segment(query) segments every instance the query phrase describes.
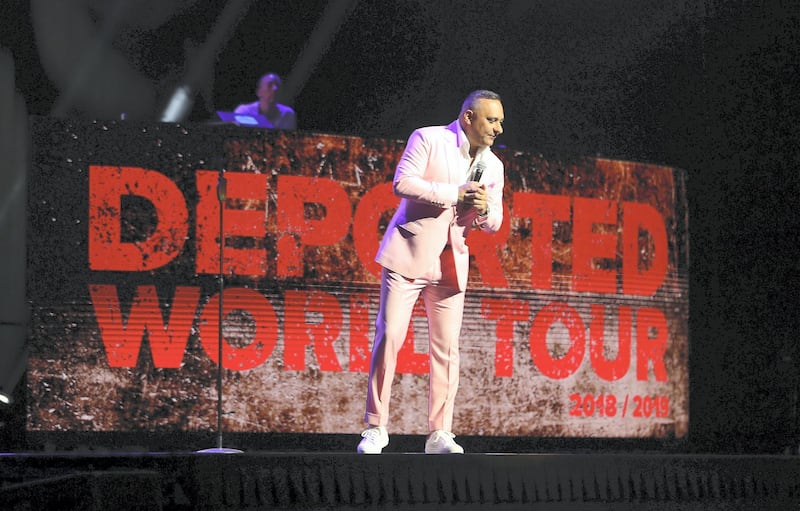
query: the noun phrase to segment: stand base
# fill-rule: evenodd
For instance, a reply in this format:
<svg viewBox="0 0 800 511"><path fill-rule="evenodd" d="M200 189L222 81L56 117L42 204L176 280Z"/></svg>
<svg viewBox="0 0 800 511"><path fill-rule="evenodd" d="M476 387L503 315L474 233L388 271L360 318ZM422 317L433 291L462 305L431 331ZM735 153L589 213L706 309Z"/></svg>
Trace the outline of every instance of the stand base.
<svg viewBox="0 0 800 511"><path fill-rule="evenodd" d="M212 448L196 451L196 453L207 454L232 454L243 453L243 451L237 449L217 447L218 448Z"/></svg>

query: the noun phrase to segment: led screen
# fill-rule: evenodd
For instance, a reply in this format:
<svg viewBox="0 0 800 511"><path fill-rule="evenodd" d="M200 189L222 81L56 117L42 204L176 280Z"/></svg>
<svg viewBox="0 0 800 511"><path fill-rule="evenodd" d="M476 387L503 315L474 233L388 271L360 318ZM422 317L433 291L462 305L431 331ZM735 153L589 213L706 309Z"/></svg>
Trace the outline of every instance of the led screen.
<svg viewBox="0 0 800 511"><path fill-rule="evenodd" d="M215 428L220 338L222 342L224 428L236 432L354 433L362 429L369 355L378 303L379 268L372 258L397 201L390 183L405 141L300 132L278 132L229 126L84 122L32 118L33 160L29 177L28 292L32 316L28 428L33 431L195 431ZM461 341L461 380L453 426L460 435L646 438L683 437L688 429L688 254L684 172L667 166L592 158L553 161L533 153L500 148L495 151L505 164L504 223L499 234L470 233L471 269ZM412 320L393 389L392 433L427 434L428 363L425 314L420 302Z"/></svg>

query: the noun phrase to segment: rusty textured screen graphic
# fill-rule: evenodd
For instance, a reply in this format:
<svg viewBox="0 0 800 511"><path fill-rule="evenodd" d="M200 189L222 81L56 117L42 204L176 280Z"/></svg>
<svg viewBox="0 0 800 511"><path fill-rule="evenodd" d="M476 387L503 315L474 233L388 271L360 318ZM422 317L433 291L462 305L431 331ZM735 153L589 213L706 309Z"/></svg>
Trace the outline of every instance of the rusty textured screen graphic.
<svg viewBox="0 0 800 511"><path fill-rule="evenodd" d="M234 432L352 433L362 429L369 357L378 302L379 267L372 259L397 201L390 183L405 141L301 132L275 132L229 126L85 122L32 118L33 158L29 179L28 294L31 310L28 428L34 431L196 431L216 427L218 343L222 337L224 428ZM688 234L684 172L666 166L591 158L552 161L530 152L497 148L506 170L503 228L495 235L474 231L469 237L471 268L461 340L461 381L453 425L459 435L646 438L684 437L688 428ZM400 354L392 399L392 433L427 433L428 362L426 314L419 303Z"/></svg>

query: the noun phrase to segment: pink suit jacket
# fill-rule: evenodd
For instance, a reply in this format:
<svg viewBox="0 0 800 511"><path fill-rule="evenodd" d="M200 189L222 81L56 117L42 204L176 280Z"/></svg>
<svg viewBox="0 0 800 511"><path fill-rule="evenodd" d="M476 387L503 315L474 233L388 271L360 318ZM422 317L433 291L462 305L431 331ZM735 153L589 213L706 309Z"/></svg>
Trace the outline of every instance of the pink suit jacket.
<svg viewBox="0 0 800 511"><path fill-rule="evenodd" d="M466 290L469 265L469 250L465 240L473 225L485 231L495 232L500 228L503 218L502 193L504 182L504 168L502 162L487 147L477 153L473 166L482 160L485 167L480 183L485 184L489 192L489 213L486 218L479 218L474 208L465 209L457 208L458 187L465 182L470 171L469 143L457 120L446 126L434 126L417 129L411 135L396 170L393 182L394 191L401 199L397 210L387 228L376 257L379 264L408 278L418 278L430 269L448 244L452 247L458 290Z"/></svg>

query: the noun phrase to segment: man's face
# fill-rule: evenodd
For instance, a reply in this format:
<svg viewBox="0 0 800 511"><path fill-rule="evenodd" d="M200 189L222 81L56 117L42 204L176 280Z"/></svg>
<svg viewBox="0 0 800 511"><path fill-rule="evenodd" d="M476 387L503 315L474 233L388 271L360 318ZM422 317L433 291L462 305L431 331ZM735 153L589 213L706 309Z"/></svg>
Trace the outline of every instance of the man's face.
<svg viewBox="0 0 800 511"><path fill-rule="evenodd" d="M497 100L481 98L475 104L474 109L466 110L463 114L463 122L465 133L470 143L471 148L476 148L489 147L493 145L495 138L503 132L502 124L504 120L504 114L501 102Z"/></svg>
<svg viewBox="0 0 800 511"><path fill-rule="evenodd" d="M280 79L276 76L272 74L264 76L260 81L256 93L258 98L262 101L269 103L274 102L276 93L280 86Z"/></svg>

